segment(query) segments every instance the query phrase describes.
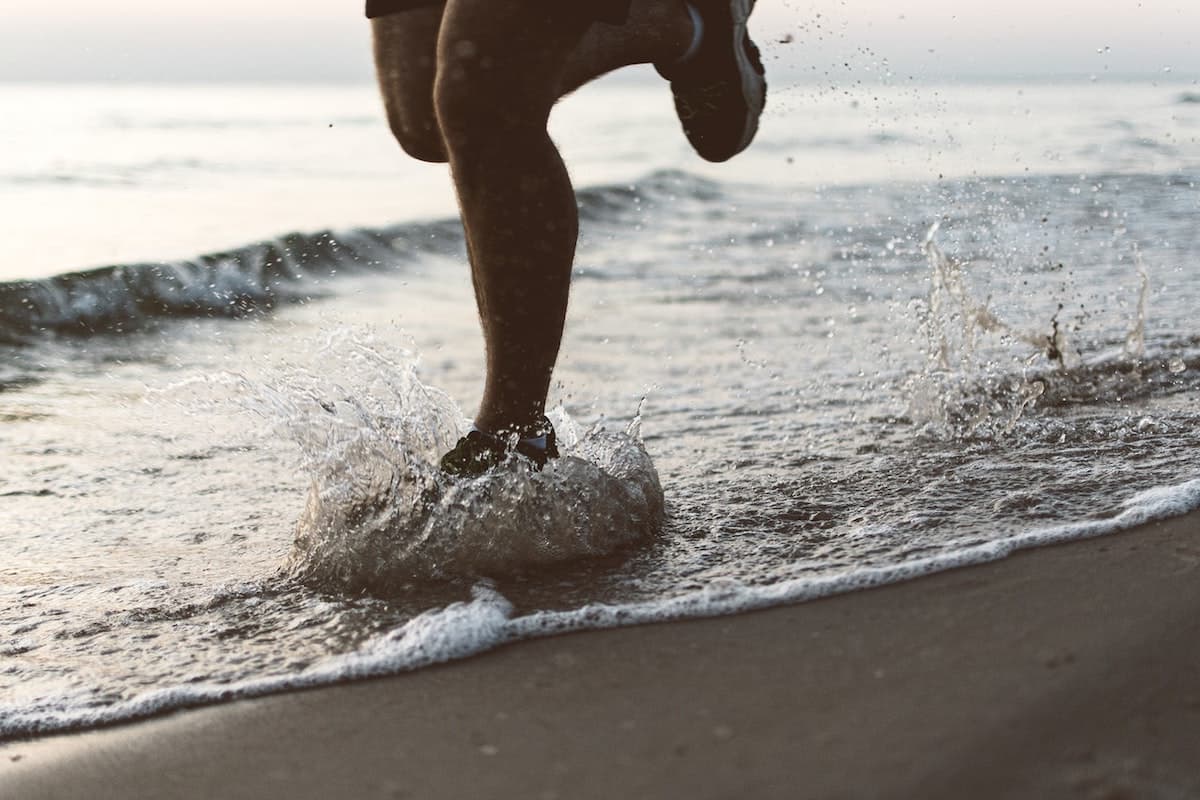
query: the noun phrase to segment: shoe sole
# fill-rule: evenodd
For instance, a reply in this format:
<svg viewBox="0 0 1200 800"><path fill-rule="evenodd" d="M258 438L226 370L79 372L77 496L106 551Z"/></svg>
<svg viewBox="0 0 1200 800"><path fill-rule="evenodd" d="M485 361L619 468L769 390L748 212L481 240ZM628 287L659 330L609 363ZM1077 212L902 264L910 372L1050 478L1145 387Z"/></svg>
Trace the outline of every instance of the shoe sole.
<svg viewBox="0 0 1200 800"><path fill-rule="evenodd" d="M732 44L737 61L740 75L742 92L748 111L744 129L737 150L738 154L749 145L756 135L761 114L765 105L766 85L765 77L758 73L746 50L745 41L748 37L747 24L757 0L734 0L733 7Z"/></svg>

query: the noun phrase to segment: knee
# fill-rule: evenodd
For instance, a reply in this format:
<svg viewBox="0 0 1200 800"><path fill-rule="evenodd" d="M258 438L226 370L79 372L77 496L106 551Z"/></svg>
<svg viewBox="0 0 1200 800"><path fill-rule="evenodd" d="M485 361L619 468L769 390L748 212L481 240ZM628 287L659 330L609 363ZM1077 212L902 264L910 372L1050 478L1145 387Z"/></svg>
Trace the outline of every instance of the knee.
<svg viewBox="0 0 1200 800"><path fill-rule="evenodd" d="M446 149L452 152L462 150L482 139L477 135L492 127L494 112L487 101L464 80L456 76L450 76L439 70L433 93L434 110Z"/></svg>
<svg viewBox="0 0 1200 800"><path fill-rule="evenodd" d="M447 160L433 108L432 90L436 69L435 49L442 12L440 6L410 10L404 13L384 16L373 20L372 25L376 71L388 123L394 137L407 154L419 160L439 163Z"/></svg>
<svg viewBox="0 0 1200 800"><path fill-rule="evenodd" d="M448 159L444 142L436 118L431 107L426 113L414 115L401 113L389 105L387 109L387 120L393 136L406 154L417 160L433 163L445 163Z"/></svg>
<svg viewBox="0 0 1200 800"><path fill-rule="evenodd" d="M440 70L434 86L434 110L444 146L450 153L491 149L504 149L516 139L545 131L550 109L543 110L513 86L488 86L486 81L473 81L452 70Z"/></svg>

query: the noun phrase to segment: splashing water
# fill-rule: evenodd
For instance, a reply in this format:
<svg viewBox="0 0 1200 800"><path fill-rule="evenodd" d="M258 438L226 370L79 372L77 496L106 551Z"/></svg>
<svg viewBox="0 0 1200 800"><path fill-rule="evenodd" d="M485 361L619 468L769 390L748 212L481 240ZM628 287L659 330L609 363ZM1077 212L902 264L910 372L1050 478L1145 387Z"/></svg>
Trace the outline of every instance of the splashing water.
<svg viewBox="0 0 1200 800"><path fill-rule="evenodd" d="M622 433L609 433L598 427L580 436L572 419L561 407L551 412L563 455L540 472L530 471L515 459L474 479L453 479L437 469L438 459L466 429L462 413L446 394L421 382L416 357L407 351L390 358L370 339L341 330L324 344L320 361L350 374L340 381L336 371L293 371L286 379L262 383L234 375L244 405L283 429L301 448L301 465L312 481L307 503L297 527L294 549L285 568L288 575L322 588L392 594L421 581L507 575L540 566L606 554L654 536L662 524L664 500L657 473L640 440L637 419Z"/></svg>
<svg viewBox="0 0 1200 800"><path fill-rule="evenodd" d="M1098 375L1119 376L1133 368L1138 383L1145 377L1139 361L1145 357L1145 327L1149 277L1139 251L1134 251L1140 290L1135 315L1120 354L1096 357L1088 364L1071 336L1072 327L1058 320L1064 305L1060 302L1047 331L1022 330L1000 319L987 303L974 297L966 278L969 263L947 255L935 241L941 223L934 223L927 232L922 248L930 268L930 289L927 303L917 303L919 326L927 345L925 368L906 383L912 417L925 422L927 432L959 438L1004 436L1013 430L1026 412L1046 397L1063 396L1062 386L1077 387ZM989 334L999 338L1000 357L985 346L983 337ZM1024 345L1032 351L1014 355L1012 344ZM1002 363L1003 355L1018 366L1016 372ZM1060 390L1048 395L1052 386Z"/></svg>
<svg viewBox="0 0 1200 800"><path fill-rule="evenodd" d="M1147 300L1149 292L1149 279L1140 250L1135 248L1134 254L1139 282L1139 288L1135 319L1125 339L1125 354L1131 358L1140 359L1146 355L1145 334L1147 311Z"/></svg>

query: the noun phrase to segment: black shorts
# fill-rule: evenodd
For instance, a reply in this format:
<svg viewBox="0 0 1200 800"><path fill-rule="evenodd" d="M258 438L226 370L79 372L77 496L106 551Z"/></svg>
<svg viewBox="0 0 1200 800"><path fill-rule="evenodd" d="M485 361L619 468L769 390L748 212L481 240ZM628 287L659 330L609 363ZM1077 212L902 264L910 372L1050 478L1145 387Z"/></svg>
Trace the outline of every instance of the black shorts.
<svg viewBox="0 0 1200 800"><path fill-rule="evenodd" d="M623 24L626 19L632 0L563 0L563 2L578 3L592 19L612 24ZM415 8L444 4L445 0L366 0L366 17L375 18Z"/></svg>

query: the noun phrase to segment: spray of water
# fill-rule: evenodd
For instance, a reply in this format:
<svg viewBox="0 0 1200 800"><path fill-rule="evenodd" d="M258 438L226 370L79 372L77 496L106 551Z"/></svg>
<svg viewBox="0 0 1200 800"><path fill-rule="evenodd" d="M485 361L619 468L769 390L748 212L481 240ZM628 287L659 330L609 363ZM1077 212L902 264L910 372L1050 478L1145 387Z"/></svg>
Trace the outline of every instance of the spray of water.
<svg viewBox="0 0 1200 800"><path fill-rule="evenodd" d="M1135 319L1125 339L1125 354L1131 358L1140 359L1144 358L1146 353L1145 340L1145 331L1147 304L1149 289L1149 279L1141 253L1140 249L1135 249L1134 253L1139 281L1139 292Z"/></svg>
<svg viewBox="0 0 1200 800"><path fill-rule="evenodd" d="M1064 307L1060 303L1046 330L1024 330L1007 323L971 292L966 276L970 264L945 254L936 241L939 224L932 225L922 245L930 268L930 289L927 302L918 305L921 333L927 344L924 368L908 382L909 413L935 434L955 437L1002 436L1011 432L1027 412L1046 398L1052 385L1057 388L1053 395L1060 399L1087 386L1087 397L1100 400L1108 375L1122 378L1129 373L1129 363L1145 358L1146 304L1150 282L1139 252L1135 252L1140 288L1136 315L1126 336L1123 351L1116 360L1100 358L1087 364L1067 326L1058 318ZM983 338L1003 347L1001 359L989 354Z"/></svg>
<svg viewBox="0 0 1200 800"><path fill-rule="evenodd" d="M466 429L463 414L446 394L423 383L418 376L419 360L410 351L388 356L383 346L360 334L340 330L318 352L319 369L293 370L265 381L233 376L242 405L263 417L300 446L301 467L311 481L307 502L297 525L294 548L284 570L293 577L323 588L390 594L429 580L494 577L550 564L606 554L654 536L663 521L663 494L655 469L639 438L640 416L624 432L610 433L596 428L581 435L564 408L551 413L563 456L538 473L515 459L474 479L455 479L441 473L436 463Z"/></svg>

